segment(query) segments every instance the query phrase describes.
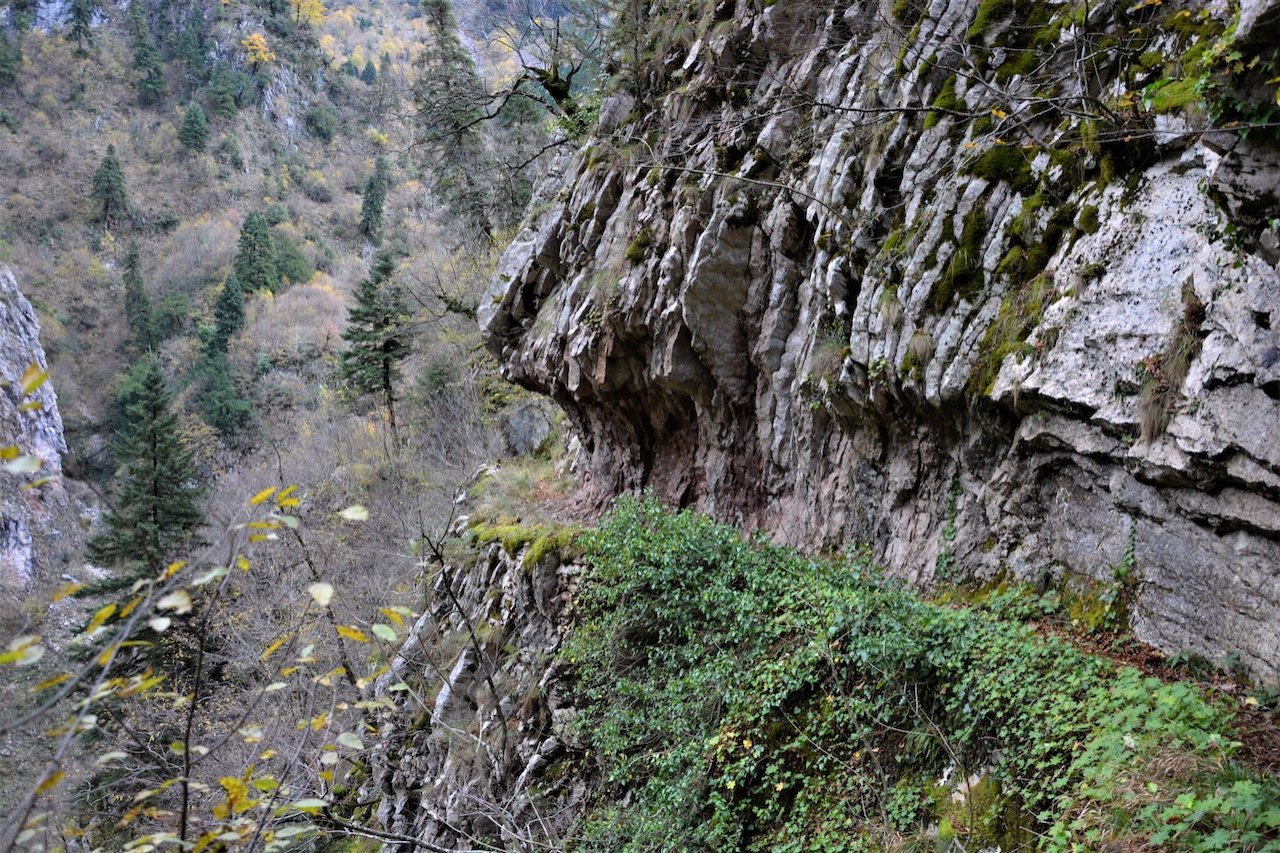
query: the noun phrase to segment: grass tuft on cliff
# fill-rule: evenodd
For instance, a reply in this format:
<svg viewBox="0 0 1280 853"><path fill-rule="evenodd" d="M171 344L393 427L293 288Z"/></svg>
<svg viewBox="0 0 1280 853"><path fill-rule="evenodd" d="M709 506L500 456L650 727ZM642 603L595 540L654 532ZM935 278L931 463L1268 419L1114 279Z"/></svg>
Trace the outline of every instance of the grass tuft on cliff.
<svg viewBox="0 0 1280 853"><path fill-rule="evenodd" d="M580 723L598 774L597 795L577 840L581 850L847 850L930 849L955 839L966 849L1120 849L1275 850L1280 844L1280 783L1257 777L1232 759L1239 746L1227 735L1230 712L1189 684L1161 682L1038 633L1022 620L1027 604L1012 594L979 610L934 605L879 573L862 557L820 562L756 541L694 513L672 513L654 501L624 500L583 541L591 567L580 596L580 625L563 655L576 668Z"/></svg>

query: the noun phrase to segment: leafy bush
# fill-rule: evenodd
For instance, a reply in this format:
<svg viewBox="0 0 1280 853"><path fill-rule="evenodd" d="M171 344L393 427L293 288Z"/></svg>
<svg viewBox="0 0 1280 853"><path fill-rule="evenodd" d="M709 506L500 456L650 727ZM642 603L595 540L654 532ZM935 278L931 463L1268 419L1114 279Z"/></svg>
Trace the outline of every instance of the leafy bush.
<svg viewBox="0 0 1280 853"><path fill-rule="evenodd" d="M326 143L330 142L334 137L338 128L337 114L331 109L321 106L313 106L305 113L304 124L309 133Z"/></svg>
<svg viewBox="0 0 1280 853"><path fill-rule="evenodd" d="M967 848L1028 846L1048 827L1050 849L1169 838L1202 849L1254 850L1280 826L1280 793L1273 782L1251 781L1229 758L1238 745L1223 735L1227 716L1186 685L1166 685L1092 656L1059 639L1039 639L1032 627L987 613L932 604L879 574L862 558L826 563L756 542L693 513L674 514L652 501L624 500L583 543L593 568L580 593L580 625L564 654L578 674L581 734L589 740L600 781L595 806L583 827L583 847L603 850L688 849L799 850L884 849L904 834L965 837ZM1196 773L1176 775L1161 758L1171 749ZM942 785L945 777L976 782Z"/></svg>

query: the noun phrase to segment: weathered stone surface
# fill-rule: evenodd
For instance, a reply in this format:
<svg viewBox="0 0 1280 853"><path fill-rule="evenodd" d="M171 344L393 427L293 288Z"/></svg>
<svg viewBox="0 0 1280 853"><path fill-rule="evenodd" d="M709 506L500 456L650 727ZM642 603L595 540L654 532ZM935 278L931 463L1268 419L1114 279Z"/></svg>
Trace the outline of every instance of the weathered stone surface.
<svg viewBox="0 0 1280 853"><path fill-rule="evenodd" d="M610 116L610 133L564 165L567 177L507 253L480 317L490 345L511 378L547 394L567 412L581 439L588 488L599 499L641 487L800 546L825 547L866 540L890 570L923 585L952 576L1111 579L1118 565L1133 563L1135 629L1141 639L1222 659L1233 652L1259 677L1280 679L1280 325L1276 242L1265 221L1280 180L1280 157L1273 143L1224 131L1202 133L1203 116L1172 116L1129 128L1126 145L1081 145L1088 129L1063 112L1024 122L1044 84L1028 72L997 77L1002 47L979 67L959 67L1000 38L1003 23L969 38L978 0L931 0L916 26L894 21L883 3L723 3L715 26L663 72L679 76L666 95ZM1074 71L1078 28L1065 27L1043 69L1065 99L1122 96L1120 79L1102 79L1085 94ZM1275 2L1245 3L1249 39L1276 40ZM1169 353L1189 346L1194 355L1181 383L1156 398ZM959 116L922 116L944 88L953 67ZM1089 10L1095 36L1124 17L1118 3L1098 3ZM986 178L970 172L1001 139L1012 158ZM1029 254L1042 244L1041 268L1011 273L1010 249ZM1158 29L1145 50L1180 51L1174 34ZM1165 408L1170 423L1143 441L1143 421ZM614 149L616 137L647 142Z"/></svg>
<svg viewBox="0 0 1280 853"><path fill-rule="evenodd" d="M0 586L22 589L30 584L36 573L37 554L33 541L33 528L40 526L47 516L51 504L66 504L66 498L59 481L66 447L56 395L50 382L46 381L30 395L24 393L23 374L34 364L41 372L47 369L44 351L39 342L39 323L32 305L19 290L12 271L0 265L0 447L15 447L19 453L36 457L43 463L41 469L28 475L0 474ZM32 482L48 480L45 484L30 488Z"/></svg>
<svg viewBox="0 0 1280 853"><path fill-rule="evenodd" d="M570 627L573 590L580 567L549 553L534 565L494 544L458 564L441 568L430 591L430 607L418 620L377 689L379 694L396 698L399 707L383 715L371 784L380 798L378 819L384 830L446 849L470 849L494 844L497 849L556 849L585 805L588 779L563 770L582 751L571 729L573 710L565 700L564 672L554 658ZM389 691L399 681L409 689Z"/></svg>

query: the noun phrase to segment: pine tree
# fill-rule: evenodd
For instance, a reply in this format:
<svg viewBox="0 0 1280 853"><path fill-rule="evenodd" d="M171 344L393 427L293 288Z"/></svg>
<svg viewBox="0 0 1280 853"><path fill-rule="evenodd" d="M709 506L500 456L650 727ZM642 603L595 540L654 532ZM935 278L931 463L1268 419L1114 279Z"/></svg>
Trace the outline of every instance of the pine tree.
<svg viewBox="0 0 1280 853"><path fill-rule="evenodd" d="M20 45L16 40L12 41L7 33L0 31L0 87L9 86L15 83L22 65L22 54Z"/></svg>
<svg viewBox="0 0 1280 853"><path fill-rule="evenodd" d="M360 76L361 80L368 85L372 85L377 82L378 77L377 70L371 58L368 59Z"/></svg>
<svg viewBox="0 0 1280 853"><path fill-rule="evenodd" d="M214 307L214 333L213 340L217 342L217 348L224 353L231 337L243 328L245 320L245 309L242 289L233 272L227 276Z"/></svg>
<svg viewBox="0 0 1280 853"><path fill-rule="evenodd" d="M93 198L101 204L101 217L109 226L113 218L125 215L128 207L124 176L113 145L109 145L106 152L93 176L91 193Z"/></svg>
<svg viewBox="0 0 1280 853"><path fill-rule="evenodd" d="M137 89L140 103L147 105L158 103L164 96L166 89L163 65L153 36L143 13L141 3L134 3L131 7L129 18L134 32L133 51L134 67L139 76L135 84Z"/></svg>
<svg viewBox="0 0 1280 853"><path fill-rule="evenodd" d="M381 243L385 200L390 181L390 169L385 157L379 156L375 165L375 169L364 185L360 225L360 233L375 246Z"/></svg>
<svg viewBox="0 0 1280 853"><path fill-rule="evenodd" d="M72 0L68 11L69 37L75 40L77 46L75 52L77 56L83 57L88 55L88 48L94 46L95 40L92 25L97 6L96 0Z"/></svg>
<svg viewBox="0 0 1280 853"><path fill-rule="evenodd" d="M379 255L369 276L360 283L356 296L356 305L349 310L347 327L341 336L350 346L340 356L340 374L345 384L356 394L379 394L386 407L391 427L395 431L395 385L398 378L399 363L409 355L406 322L409 315L402 294L392 281L395 270L394 255L384 250Z"/></svg>
<svg viewBox="0 0 1280 853"><path fill-rule="evenodd" d="M121 569L121 583L156 574L174 557L195 543L196 531L204 520L199 505L202 490L196 483L196 471L191 454L180 439L178 417L173 413L166 381L158 358L150 352L142 357L136 371L139 383L136 397L127 407L122 433L118 438L116 452L122 466L117 475L112 505L105 514L106 530L91 539L89 549L92 560Z"/></svg>
<svg viewBox="0 0 1280 853"><path fill-rule="evenodd" d="M130 245L123 262L123 282L125 290L125 311L128 324L132 337L132 346L136 351L145 352L160 344L160 337L149 298L146 292L140 271L138 246L135 242Z"/></svg>
<svg viewBox="0 0 1280 853"><path fill-rule="evenodd" d="M274 291L280 286L280 276L274 246L266 220L261 213L255 212L246 217L240 233L237 253L233 267L236 278L244 292L264 290Z"/></svg>
<svg viewBox="0 0 1280 853"><path fill-rule="evenodd" d="M178 133L179 142L187 149L193 151L203 151L207 141L208 133L207 118L202 106L197 101L193 101L185 111L183 120Z"/></svg>

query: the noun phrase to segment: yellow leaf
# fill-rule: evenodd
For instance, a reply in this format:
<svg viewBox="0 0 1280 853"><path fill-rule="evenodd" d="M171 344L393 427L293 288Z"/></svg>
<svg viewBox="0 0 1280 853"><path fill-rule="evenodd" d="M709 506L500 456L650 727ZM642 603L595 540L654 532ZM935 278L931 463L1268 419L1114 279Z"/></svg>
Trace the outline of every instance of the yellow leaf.
<svg viewBox="0 0 1280 853"><path fill-rule="evenodd" d="M187 561L179 561L171 564L166 568L163 574L163 578L171 578L187 565Z"/></svg>
<svg viewBox="0 0 1280 853"><path fill-rule="evenodd" d="M128 617L138 605L142 602L143 598L142 596L136 596L119 612L119 618L124 619Z"/></svg>
<svg viewBox="0 0 1280 853"><path fill-rule="evenodd" d="M398 626L405 626L405 619L396 611L390 608L380 608L381 613Z"/></svg>
<svg viewBox="0 0 1280 853"><path fill-rule="evenodd" d="M86 627L85 634L93 634L98 628L102 627L115 612L118 606L114 603L110 603L97 610Z"/></svg>
<svg viewBox="0 0 1280 853"><path fill-rule="evenodd" d="M236 558L236 566L243 572L248 572L251 566L250 562L244 555L238 555Z"/></svg>
<svg viewBox="0 0 1280 853"><path fill-rule="evenodd" d="M339 635L345 638L361 643L368 643L370 640L369 636L359 629L353 626L341 625L337 625L336 629Z"/></svg>
<svg viewBox="0 0 1280 853"><path fill-rule="evenodd" d="M31 690L37 693L56 686L65 682L72 677L70 673L63 673L45 680L34 686Z"/></svg>
<svg viewBox="0 0 1280 853"><path fill-rule="evenodd" d="M38 786L36 790L37 795L42 794L50 790L58 784L61 779L65 776L64 772L59 770L46 777Z"/></svg>
<svg viewBox="0 0 1280 853"><path fill-rule="evenodd" d="M31 364L25 370L21 376L20 381L22 389L24 395L29 395L41 387L48 380L48 372L43 370L36 364Z"/></svg>
<svg viewBox="0 0 1280 853"><path fill-rule="evenodd" d="M276 506L282 509L299 506L301 502L298 498L291 497L297 488L297 485L290 485L279 493L276 497Z"/></svg>
<svg viewBox="0 0 1280 853"><path fill-rule="evenodd" d="M288 639L290 635L284 635L269 645L260 656L260 661L265 661L272 655L281 648Z"/></svg>
<svg viewBox="0 0 1280 853"><path fill-rule="evenodd" d="M272 487L263 490L251 498L248 503L251 506L255 506L261 504L271 498L277 491L279 487Z"/></svg>

